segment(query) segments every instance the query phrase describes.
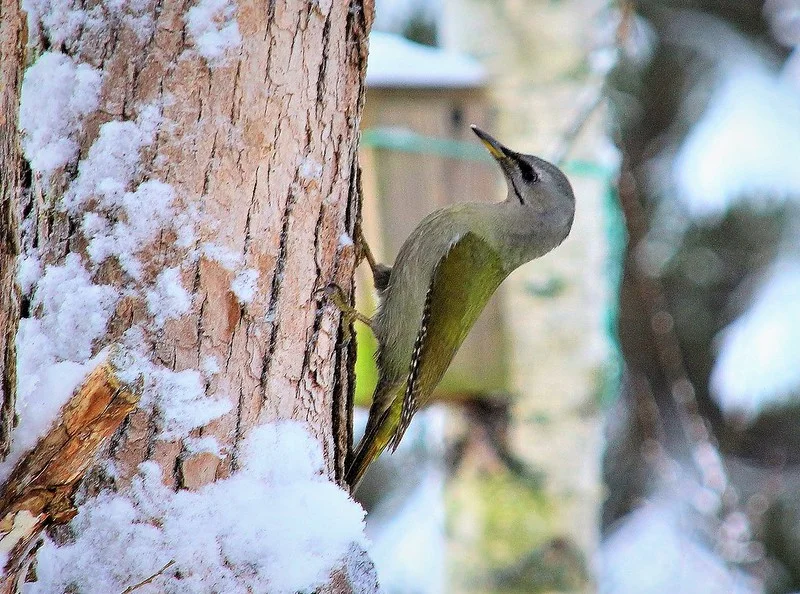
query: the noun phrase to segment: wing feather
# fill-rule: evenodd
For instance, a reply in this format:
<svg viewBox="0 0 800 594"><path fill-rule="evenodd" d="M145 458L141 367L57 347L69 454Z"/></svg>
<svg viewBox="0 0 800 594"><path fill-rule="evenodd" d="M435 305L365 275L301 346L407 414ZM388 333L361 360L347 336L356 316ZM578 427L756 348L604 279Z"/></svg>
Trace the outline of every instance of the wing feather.
<svg viewBox="0 0 800 594"><path fill-rule="evenodd" d="M445 256L435 267L427 293L421 321L417 334L407 376L399 424L389 444L394 452L414 414L425 402L441 379L466 336L493 293L506 276L499 255L488 243L473 232L467 232L453 244Z"/></svg>

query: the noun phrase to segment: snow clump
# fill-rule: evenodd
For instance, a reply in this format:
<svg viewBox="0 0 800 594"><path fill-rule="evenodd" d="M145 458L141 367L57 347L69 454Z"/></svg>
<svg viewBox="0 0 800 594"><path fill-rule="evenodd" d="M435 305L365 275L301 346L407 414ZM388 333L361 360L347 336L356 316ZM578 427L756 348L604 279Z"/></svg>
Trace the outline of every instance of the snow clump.
<svg viewBox="0 0 800 594"><path fill-rule="evenodd" d="M283 594L314 591L327 582L333 570L347 563L348 557L365 548L364 511L345 492L326 479L321 447L299 423L282 422L254 428L243 444L243 469L228 478L208 485L196 491L183 490L176 492L162 483L162 472L154 462L144 462L128 496L105 492L81 506L72 524L76 538L60 547L47 538L37 555L37 582L25 585L29 594L75 590L85 594L120 592L158 573L143 592L191 592L195 594L265 592Z"/></svg>

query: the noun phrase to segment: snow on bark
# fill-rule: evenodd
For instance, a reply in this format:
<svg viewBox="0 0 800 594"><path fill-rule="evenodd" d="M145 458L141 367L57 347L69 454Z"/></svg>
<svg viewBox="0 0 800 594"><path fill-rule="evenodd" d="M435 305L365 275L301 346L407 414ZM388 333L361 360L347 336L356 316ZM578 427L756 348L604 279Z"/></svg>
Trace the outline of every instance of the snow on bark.
<svg viewBox="0 0 800 594"><path fill-rule="evenodd" d="M367 545L363 532L364 511L347 494L326 479L325 465L320 445L299 423L283 422L256 427L244 443L243 467L238 473L194 491L175 491L163 485L160 467L150 461L141 464L129 495L105 492L83 504L73 522L75 540L60 547L48 539L39 552L38 581L25 589L29 594L58 592L72 589L83 594L120 592L160 572L141 592L183 592L195 594L266 592L273 594L311 592L326 583L334 570Z"/></svg>
<svg viewBox="0 0 800 594"><path fill-rule="evenodd" d="M41 55L32 66L27 69L23 80L19 124L22 134L22 144L24 155L33 170L47 182L54 171L65 166L77 157L79 149L77 134L80 130L83 119L97 108L102 78L100 71L86 64L76 63L71 57L60 52L50 51Z"/></svg>
<svg viewBox="0 0 800 594"><path fill-rule="evenodd" d="M257 270L252 268L240 271L231 283L231 289L236 296L240 303L245 304L251 302L257 290L257 282L259 274Z"/></svg>
<svg viewBox="0 0 800 594"><path fill-rule="evenodd" d="M113 0L100 3L88 9L84 9L81 4L75 0L22 0L21 5L27 16L29 42L33 45L42 44L42 37L46 38L50 46L58 47L64 44L72 44L81 33L90 34L106 31L112 27L124 26L129 28L143 41L152 33L154 23L150 12L152 5L151 0Z"/></svg>
<svg viewBox="0 0 800 594"><path fill-rule="evenodd" d="M235 19L236 5L229 0L201 0L198 5L191 8L186 15L187 28L200 55L213 64L224 59L228 50L237 47L241 44L241 36L239 32L238 24Z"/></svg>
<svg viewBox="0 0 800 594"><path fill-rule="evenodd" d="M18 379L16 409L19 421L9 455L0 468L0 479L4 479L23 454L35 445L38 440L52 425L58 412L77 386L98 362L97 358L92 359L94 341L104 335L118 299L117 291L111 286L94 284L78 254L70 254L61 266L48 266L39 280L31 301L31 309L42 311L39 317L24 318L20 322L16 340Z"/></svg>

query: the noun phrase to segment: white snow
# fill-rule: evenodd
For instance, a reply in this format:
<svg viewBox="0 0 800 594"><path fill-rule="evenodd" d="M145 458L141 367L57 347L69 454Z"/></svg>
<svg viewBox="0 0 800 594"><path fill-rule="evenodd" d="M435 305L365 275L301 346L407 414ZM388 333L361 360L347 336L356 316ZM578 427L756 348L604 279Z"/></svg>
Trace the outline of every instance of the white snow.
<svg viewBox="0 0 800 594"><path fill-rule="evenodd" d="M233 271L242 265L243 259L242 254L225 247L209 242L203 244L200 249L201 254L208 259L216 262L229 271Z"/></svg>
<svg viewBox="0 0 800 594"><path fill-rule="evenodd" d="M206 394L204 378L200 371L192 369L176 371L151 361L147 342L144 331L137 325L126 331L121 342L127 349L128 356L126 365L119 365L118 375L122 381L130 383L142 381L142 392L139 404L140 409L157 412L158 430L158 438L164 440L173 440L185 437L194 429L201 427L230 411L233 405L220 394L215 397Z"/></svg>
<svg viewBox="0 0 800 594"><path fill-rule="evenodd" d="M5 460L0 463L0 482L5 480L18 462L53 425L61 409L88 374L106 358L106 351L83 363L71 361L55 361L52 356L51 345L36 319L21 319L17 337L18 359L18 379L16 409L19 421L15 428L11 451Z"/></svg>
<svg viewBox="0 0 800 594"><path fill-rule="evenodd" d="M199 438L189 437L184 439L183 444L186 450L190 453L210 453L219 458L223 456L222 448L216 438L212 436L208 436Z"/></svg>
<svg viewBox="0 0 800 594"><path fill-rule="evenodd" d="M800 199L800 167L797 162L800 151L800 95L796 87L762 67L738 68L727 75L721 85L714 91L704 115L694 126L680 148L673 165L673 172L679 197L686 205L691 215L698 217L718 216L737 203L747 200L756 205L765 206L765 200L782 201L788 198Z"/></svg>
<svg viewBox="0 0 800 594"><path fill-rule="evenodd" d="M340 247L353 246L354 244L353 240L350 235L345 232L340 235L338 239L338 244Z"/></svg>
<svg viewBox="0 0 800 594"><path fill-rule="evenodd" d="M371 87L452 87L457 88L482 86L486 81L485 69L475 60L463 54L439 49L415 43L394 34L376 31L370 34L366 84Z"/></svg>
<svg viewBox="0 0 800 594"><path fill-rule="evenodd" d="M224 59L228 50L240 46L242 41L235 16L237 5L231 0L201 0L198 4L188 11L185 18L188 31L199 54L211 63L216 64Z"/></svg>
<svg viewBox="0 0 800 594"><path fill-rule="evenodd" d="M82 230L89 241L87 251L93 263L100 263L110 256L116 256L122 268L133 278L139 280L142 274L142 265L134 255L155 240L160 231L171 226L174 220L174 215L172 207L175 195L174 189L168 184L155 180L141 183L134 192L124 192L117 207L110 210L119 218L111 227L106 218L93 211L86 212L83 219Z"/></svg>
<svg viewBox="0 0 800 594"><path fill-rule="evenodd" d="M19 119L19 127L22 133L22 147L24 155L35 172L41 175L46 184L54 171L68 164L77 157L79 148L77 137L82 125L83 118L97 108L102 79L101 72L88 65L76 63L72 58L61 52L44 52L25 72L22 85Z"/></svg>
<svg viewBox="0 0 800 594"><path fill-rule="evenodd" d="M231 283L231 290L241 304L251 303L257 291L257 283L259 275L258 270L250 268L239 272Z"/></svg>
<svg viewBox="0 0 800 594"><path fill-rule="evenodd" d="M37 284L30 308L34 311L41 307L42 315L38 318L26 320L38 324L49 346L46 350L56 359L83 362L92 356L92 343L105 333L107 322L113 313L119 296L114 287L93 284L90 276L77 254L69 254L61 266L48 266ZM26 342L18 340L18 345L24 349ZM32 354L41 359L44 353Z"/></svg>
<svg viewBox="0 0 800 594"><path fill-rule="evenodd" d="M86 22L87 16L86 11L74 7L75 3L73 0L22 0L21 4L27 15L27 22L30 39L28 43L37 44L42 31L47 35L52 46L58 46L76 36L81 26Z"/></svg>
<svg viewBox="0 0 800 594"><path fill-rule="evenodd" d="M205 377L208 378L212 377L220 372L221 368L218 359L214 356L205 356L201 362L201 370Z"/></svg>
<svg viewBox="0 0 800 594"><path fill-rule="evenodd" d="M158 275L153 289L147 291L146 299L148 310L153 316L156 327L161 328L167 319L175 319L188 312L191 306L191 296L182 285L179 268L166 268Z"/></svg>
<svg viewBox="0 0 800 594"><path fill-rule="evenodd" d="M320 180L322 179L323 168L321 164L310 156L305 156L301 161L298 170L300 178L307 181Z"/></svg>
<svg viewBox="0 0 800 594"><path fill-rule="evenodd" d="M145 407L152 402L161 416L162 426L159 437L164 440L177 439L221 416L230 411L232 407L231 403L220 398L212 398L206 395L202 375L196 370L172 371L164 367L145 365L145 380L141 406Z"/></svg>
<svg viewBox="0 0 800 594"><path fill-rule="evenodd" d="M41 263L36 253L22 254L18 259L17 264L17 282L23 295L29 294L40 278L42 273Z"/></svg>
<svg viewBox="0 0 800 594"><path fill-rule="evenodd" d="M99 35L108 31L109 27L114 26L118 28L123 25L130 28L140 40L144 40L152 33L154 24L150 12L152 8L152 0L106 0L87 9L76 7L79 3L74 0L22 0L22 7L26 11L29 35L29 48L40 44L42 34L46 37L51 47L58 47L64 44L69 44L76 39L81 30Z"/></svg>
<svg viewBox="0 0 800 594"><path fill-rule="evenodd" d="M129 497L106 492L82 505L72 524L76 539L60 547L48 539L37 554L37 582L26 585L26 594L60 592L73 588L84 594L118 593L169 566L150 584L139 589L143 594L158 592L183 592L195 594L263 592L278 594L313 591L327 581L332 570L346 563L346 556L366 545L363 529L364 512L346 493L324 478L322 449L300 424L286 422L256 427L245 441L242 471L195 491L175 492L161 483L161 470L152 461L142 464Z"/></svg>
<svg viewBox="0 0 800 594"><path fill-rule="evenodd" d="M77 254L69 254L61 266L48 266L36 284L31 303L32 310L41 310L41 317L21 319L16 339L18 385L16 408L20 424L15 430L11 454L0 467L0 478L5 476L19 459L49 428L59 411L88 372L96 366L104 354L91 359L93 342L105 333L107 323L115 308L118 294L112 287L92 284L91 279Z"/></svg>
<svg viewBox="0 0 800 594"><path fill-rule="evenodd" d="M729 414L741 414L746 418L752 419L762 410L786 403L789 398L800 393L800 346L797 341L800 336L800 262L786 260L776 263L747 310L721 333L719 354L711 376L712 392L723 411Z"/></svg>
<svg viewBox="0 0 800 594"><path fill-rule="evenodd" d="M728 568L723 559L701 544L694 535L696 527L678 504L664 501L648 504L628 515L616 529L606 538L601 547L598 585L600 594L670 594L678 592L685 594L753 594L759 590L753 580Z"/></svg>
<svg viewBox="0 0 800 594"><path fill-rule="evenodd" d="M65 194L63 200L63 207L72 214L77 214L79 209L87 201L92 198L98 201L98 207L102 209L113 209L122 206L124 196L139 171L141 149L153 142L161 118L158 108L154 106L147 106L141 109L137 121L110 121L100 127L99 135L90 148L87 157L81 160L79 164L78 175Z"/></svg>

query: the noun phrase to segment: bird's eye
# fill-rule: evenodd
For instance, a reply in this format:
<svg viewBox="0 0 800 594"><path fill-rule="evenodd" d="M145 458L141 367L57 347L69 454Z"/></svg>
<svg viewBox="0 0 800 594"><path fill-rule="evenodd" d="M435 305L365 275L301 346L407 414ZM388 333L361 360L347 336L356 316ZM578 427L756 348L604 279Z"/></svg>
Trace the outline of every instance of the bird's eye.
<svg viewBox="0 0 800 594"><path fill-rule="evenodd" d="M519 160L518 165L523 180L527 183L532 183L538 181L539 177L533 169L530 164L523 160Z"/></svg>

